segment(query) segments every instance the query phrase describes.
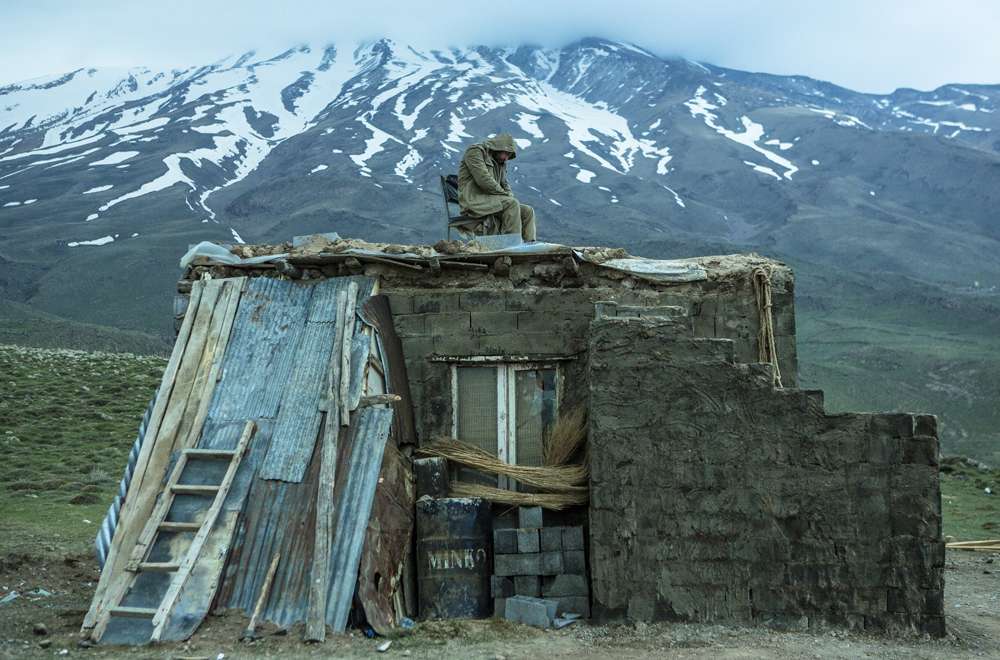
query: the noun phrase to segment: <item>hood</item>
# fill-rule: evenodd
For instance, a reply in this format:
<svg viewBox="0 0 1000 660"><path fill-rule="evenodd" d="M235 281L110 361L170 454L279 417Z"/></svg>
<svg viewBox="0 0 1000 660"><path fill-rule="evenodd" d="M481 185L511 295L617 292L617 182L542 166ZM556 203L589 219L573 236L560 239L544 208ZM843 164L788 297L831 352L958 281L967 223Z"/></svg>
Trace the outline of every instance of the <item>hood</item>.
<svg viewBox="0 0 1000 660"><path fill-rule="evenodd" d="M517 145L510 133L502 133L483 142L483 144L488 151L504 151L512 153L510 159L516 158Z"/></svg>

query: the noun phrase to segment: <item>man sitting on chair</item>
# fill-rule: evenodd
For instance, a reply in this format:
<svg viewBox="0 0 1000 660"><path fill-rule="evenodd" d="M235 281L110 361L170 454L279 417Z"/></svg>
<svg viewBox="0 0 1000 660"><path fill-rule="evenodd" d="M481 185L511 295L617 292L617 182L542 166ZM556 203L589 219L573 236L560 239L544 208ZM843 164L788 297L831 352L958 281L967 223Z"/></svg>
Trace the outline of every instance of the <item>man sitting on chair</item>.
<svg viewBox="0 0 1000 660"><path fill-rule="evenodd" d="M494 137L468 147L462 158L458 174L458 195L460 212L464 215L483 221L484 232L489 233L490 228L499 226L502 234L520 234L524 242L534 241L536 223L534 211L531 207L520 203L514 198L506 177L506 161L516 158L516 143L510 134L502 133Z"/></svg>

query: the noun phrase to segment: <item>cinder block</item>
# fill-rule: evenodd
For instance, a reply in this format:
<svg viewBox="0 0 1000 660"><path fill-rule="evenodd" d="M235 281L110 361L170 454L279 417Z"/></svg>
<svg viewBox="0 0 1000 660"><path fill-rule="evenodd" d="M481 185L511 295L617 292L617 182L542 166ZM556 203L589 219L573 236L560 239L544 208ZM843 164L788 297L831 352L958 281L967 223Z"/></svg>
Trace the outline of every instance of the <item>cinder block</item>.
<svg viewBox="0 0 1000 660"><path fill-rule="evenodd" d="M510 621L547 628L551 627L552 621L555 617L559 606L556 601L520 596L516 596L508 599L505 605L505 618Z"/></svg>
<svg viewBox="0 0 1000 660"><path fill-rule="evenodd" d="M516 531L517 537L517 551L520 553L538 553L540 548L539 537L539 530L534 527L529 529L519 529Z"/></svg>
<svg viewBox="0 0 1000 660"><path fill-rule="evenodd" d="M512 333L518 330L517 314L505 312L471 312L471 316L470 323L472 332L485 335L495 335L505 333Z"/></svg>
<svg viewBox="0 0 1000 660"><path fill-rule="evenodd" d="M397 315L393 317L393 321L396 332L401 335L423 335L425 332L425 322L426 316L421 314L408 314L406 315Z"/></svg>
<svg viewBox="0 0 1000 660"><path fill-rule="evenodd" d="M535 574L530 576L514 576L513 583L514 595L521 596L528 596L533 598L537 598L541 596L541 588L540 577Z"/></svg>
<svg viewBox="0 0 1000 660"><path fill-rule="evenodd" d="M505 310L505 294L501 291L473 291L459 294L459 303L462 310L477 312L501 312Z"/></svg>
<svg viewBox="0 0 1000 660"><path fill-rule="evenodd" d="M535 507L520 507L518 511L519 519L519 527L524 528L533 528L537 529L543 527L542 509L539 505Z"/></svg>
<svg viewBox="0 0 1000 660"><path fill-rule="evenodd" d="M389 294L387 295L390 308L394 318L399 315L412 314L413 312L413 297L409 295L403 295Z"/></svg>
<svg viewBox="0 0 1000 660"><path fill-rule="evenodd" d="M585 576L578 575L563 574L544 580L542 586L542 596L548 598L557 598L575 596L581 596L585 597L589 596L589 586Z"/></svg>
<svg viewBox="0 0 1000 660"><path fill-rule="evenodd" d="M418 314L427 313L443 313L457 311L460 309L460 305L459 296L452 294L430 293L422 293L413 299L413 311Z"/></svg>
<svg viewBox="0 0 1000 660"><path fill-rule="evenodd" d="M550 576L564 573L563 552L548 552L541 554L541 575Z"/></svg>
<svg viewBox="0 0 1000 660"><path fill-rule="evenodd" d="M451 333L469 333L471 326L471 315L467 312L453 312L451 313L427 314L425 318L425 332L430 335L435 336Z"/></svg>
<svg viewBox="0 0 1000 660"><path fill-rule="evenodd" d="M540 550L543 552L560 552L563 548L563 540L564 528L558 527L540 528Z"/></svg>
<svg viewBox="0 0 1000 660"><path fill-rule="evenodd" d="M494 532L494 554L499 555L516 554L518 546L517 539L517 529L496 529Z"/></svg>
<svg viewBox="0 0 1000 660"><path fill-rule="evenodd" d="M515 586L513 581L509 578L493 575L491 578L491 597L498 599L508 598L515 595Z"/></svg>
<svg viewBox="0 0 1000 660"><path fill-rule="evenodd" d="M584 551L564 551L563 556L563 562L564 572L568 574L582 575L586 575L586 567Z"/></svg>
<svg viewBox="0 0 1000 660"><path fill-rule="evenodd" d="M497 554L494 555L495 563L494 574L505 577L509 576L530 575L536 576L540 574L540 559L541 555L537 553L531 554L507 554L509 555Z"/></svg>
<svg viewBox="0 0 1000 660"><path fill-rule="evenodd" d="M579 550L581 551L585 549L584 540L584 529L581 525L576 527L569 527L563 528L562 539L563 550Z"/></svg>
<svg viewBox="0 0 1000 660"><path fill-rule="evenodd" d="M914 415L914 435L923 436L930 436L937 437L937 419L935 415Z"/></svg>
<svg viewBox="0 0 1000 660"><path fill-rule="evenodd" d="M494 598L494 616L498 618L505 618L506 614L506 598Z"/></svg>
<svg viewBox="0 0 1000 660"><path fill-rule="evenodd" d="M584 618L590 618L590 604L588 596L569 596L565 597L552 598L558 603L557 610L557 616L562 616L566 614L577 614Z"/></svg>

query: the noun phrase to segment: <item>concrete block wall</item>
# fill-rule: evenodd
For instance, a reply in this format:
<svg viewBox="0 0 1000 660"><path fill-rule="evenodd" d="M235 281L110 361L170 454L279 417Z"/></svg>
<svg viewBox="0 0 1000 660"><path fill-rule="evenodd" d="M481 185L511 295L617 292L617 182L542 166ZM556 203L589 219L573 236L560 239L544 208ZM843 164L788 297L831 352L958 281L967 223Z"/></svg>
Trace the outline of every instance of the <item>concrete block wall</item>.
<svg viewBox="0 0 1000 660"><path fill-rule="evenodd" d="M628 317L663 313L677 322L677 329L690 336L731 338L735 360L751 364L757 361L758 312L749 276L718 281L660 284L629 280L616 286L573 289L536 287L513 289L501 279L475 288L435 287L429 274L421 287L385 285L382 290L389 298L395 324L403 344L416 415L417 431L422 443L437 433L449 434L452 412L449 358L484 356L557 357L563 359L565 382L563 409L572 408L587 400L587 352L589 328L599 302L611 301ZM797 368L791 270L781 269L774 281L774 325L784 386L795 387Z"/></svg>
<svg viewBox="0 0 1000 660"><path fill-rule="evenodd" d="M883 631L914 630L944 635L941 521L935 417L909 414L826 414L821 393L771 387L767 367L738 364L734 341L677 336L670 324L654 318L604 318L591 325L589 352L591 475L590 543L594 617L599 619L682 620L817 629L829 627Z"/></svg>

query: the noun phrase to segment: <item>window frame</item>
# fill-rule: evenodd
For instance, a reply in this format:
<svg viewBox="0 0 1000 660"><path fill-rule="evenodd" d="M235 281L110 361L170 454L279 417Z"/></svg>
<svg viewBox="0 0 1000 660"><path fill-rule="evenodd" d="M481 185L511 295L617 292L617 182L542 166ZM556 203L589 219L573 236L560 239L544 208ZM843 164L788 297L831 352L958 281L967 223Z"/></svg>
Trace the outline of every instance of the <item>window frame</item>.
<svg viewBox="0 0 1000 660"><path fill-rule="evenodd" d="M564 394L565 380L562 365L563 360L541 359L535 360L502 358L490 360L481 358L453 361L450 365L451 397L452 410L451 421L451 436L458 438L459 403L458 368L495 368L497 379L497 446L496 455L500 460L513 465L517 465L516 412L511 408L516 401L516 372L523 371L550 370L555 371L555 413L557 417ZM497 487L503 489L513 488L514 480L498 474Z"/></svg>

